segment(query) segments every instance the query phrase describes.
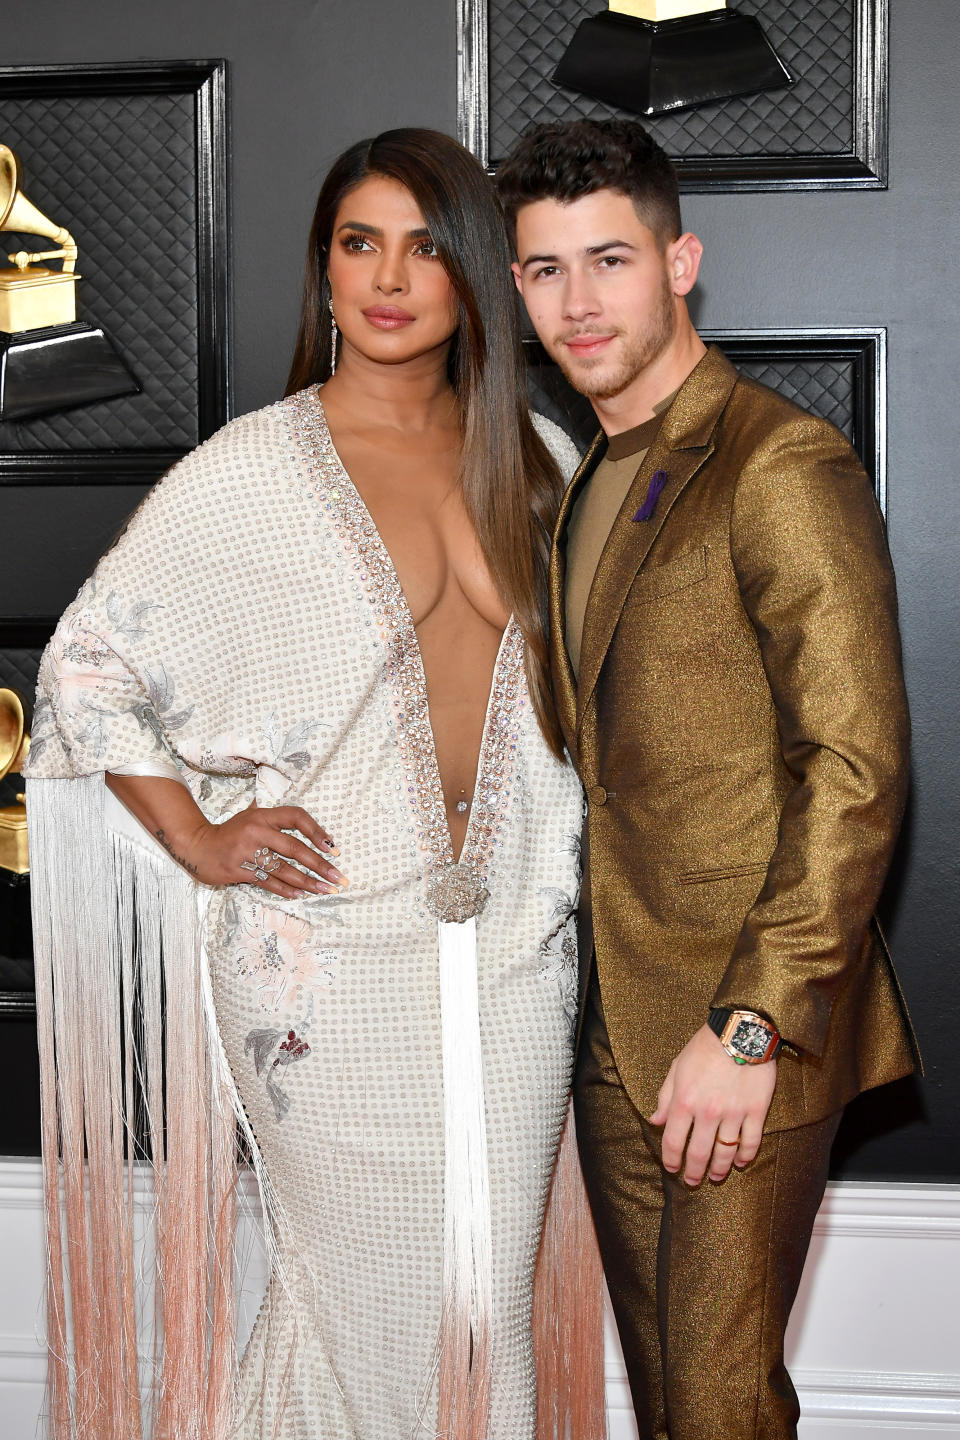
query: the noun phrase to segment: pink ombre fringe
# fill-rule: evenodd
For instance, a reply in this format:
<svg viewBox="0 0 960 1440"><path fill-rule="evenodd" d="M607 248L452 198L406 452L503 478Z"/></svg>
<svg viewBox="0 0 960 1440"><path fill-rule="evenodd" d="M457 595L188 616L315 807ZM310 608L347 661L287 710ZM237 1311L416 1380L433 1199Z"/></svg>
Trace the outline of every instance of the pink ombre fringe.
<svg viewBox="0 0 960 1440"><path fill-rule="evenodd" d="M233 1199L236 1175L235 1120L211 1059L203 1009L195 888L173 865L126 839L108 839L102 816L102 776L74 781L28 781L49 1274L48 1304L50 1440L225 1440L231 1422L235 1365L233 1301ZM138 1315L133 1240L136 1177L152 1173L155 1199L156 1315ZM138 1159L136 1102L139 1093L153 1164ZM154 1331L154 1356L146 1352L149 1329Z"/></svg>
<svg viewBox="0 0 960 1440"><path fill-rule="evenodd" d="M545 1219L534 1287L533 1332L538 1385L537 1440L606 1440L604 1360L604 1292L601 1260L578 1158L572 1103L568 1112Z"/></svg>

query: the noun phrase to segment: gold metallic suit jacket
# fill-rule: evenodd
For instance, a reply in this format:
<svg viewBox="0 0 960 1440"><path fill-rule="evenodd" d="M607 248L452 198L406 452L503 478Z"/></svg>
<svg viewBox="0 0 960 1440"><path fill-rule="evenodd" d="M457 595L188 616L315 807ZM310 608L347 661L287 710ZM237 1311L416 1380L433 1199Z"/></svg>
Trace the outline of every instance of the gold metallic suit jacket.
<svg viewBox="0 0 960 1440"><path fill-rule="evenodd" d="M671 1061L715 1006L754 1008L770 1017L786 1040L767 1129L790 1128L821 1119L861 1092L913 1069L912 1035L892 967L872 917L902 817L907 786L908 718L901 669L894 580L875 495L850 446L835 428L736 372L717 349L710 349L678 393L614 524L595 576L585 618L578 684L564 644L564 535L572 504L605 450L602 435L593 443L562 502L551 563L552 668L562 727L589 797L582 934L593 938L609 1037L627 1093L648 1116ZM657 474L663 486L649 519L637 519Z"/></svg>

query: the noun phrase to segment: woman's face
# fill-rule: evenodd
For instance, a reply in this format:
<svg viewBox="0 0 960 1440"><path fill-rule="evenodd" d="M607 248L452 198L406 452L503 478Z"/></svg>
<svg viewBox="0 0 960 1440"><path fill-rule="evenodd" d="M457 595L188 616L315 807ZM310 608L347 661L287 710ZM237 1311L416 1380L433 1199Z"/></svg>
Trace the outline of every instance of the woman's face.
<svg viewBox="0 0 960 1440"><path fill-rule="evenodd" d="M380 363L398 364L448 345L457 327L457 303L455 291L439 259L416 200L403 184L385 177L373 176L362 181L344 199L335 216L327 267L335 316L344 347L351 347L367 358Z"/></svg>

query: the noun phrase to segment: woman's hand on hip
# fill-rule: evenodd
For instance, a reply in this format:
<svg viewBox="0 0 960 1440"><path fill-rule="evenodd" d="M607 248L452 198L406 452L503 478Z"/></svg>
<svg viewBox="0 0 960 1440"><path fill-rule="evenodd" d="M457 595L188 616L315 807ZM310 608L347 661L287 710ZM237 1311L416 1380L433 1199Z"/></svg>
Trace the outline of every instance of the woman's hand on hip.
<svg viewBox="0 0 960 1440"><path fill-rule="evenodd" d="M188 868L206 885L221 886L241 883L252 884L285 898L298 898L305 894L336 894L348 883L345 876L327 858L338 853L330 833L299 806L260 807L255 804L219 825L203 819L187 843ZM163 845L164 837L158 833L157 837Z"/></svg>
<svg viewBox="0 0 960 1440"><path fill-rule="evenodd" d="M209 822L186 786L173 778L106 773L106 785L175 860L197 880L212 887L248 883L287 899L313 894L336 893L349 882L328 858L339 853L330 834L300 806L260 807L253 805L221 824Z"/></svg>

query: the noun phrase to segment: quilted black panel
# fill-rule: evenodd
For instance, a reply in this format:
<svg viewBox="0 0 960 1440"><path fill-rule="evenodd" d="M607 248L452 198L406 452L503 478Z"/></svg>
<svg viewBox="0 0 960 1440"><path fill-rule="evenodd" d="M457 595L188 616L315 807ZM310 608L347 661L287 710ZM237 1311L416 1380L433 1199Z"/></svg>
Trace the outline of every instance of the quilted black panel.
<svg viewBox="0 0 960 1440"><path fill-rule="evenodd" d="M0 140L20 154L25 195L56 223L66 225L79 244L78 318L103 326L142 385L144 393L33 421L0 425L0 452L123 449L188 449L197 442L197 374L198 370L195 142L195 98L193 94L149 94L0 98ZM18 237L3 233L3 252L21 248ZM25 235L24 248L47 249L49 244Z"/></svg>
<svg viewBox="0 0 960 1440"><path fill-rule="evenodd" d="M847 154L853 149L853 0L737 0L736 9L758 17L769 39L798 83L789 89L730 100L651 121L651 129L673 158ZM581 117L604 118L619 113L600 102L555 88L549 80L580 22L606 8L597 0L489 0L489 153L494 166L507 155L523 132L535 123Z"/></svg>
<svg viewBox="0 0 960 1440"><path fill-rule="evenodd" d="M856 370L854 360L821 358L815 361L754 361L739 359L735 362L742 372L775 389L804 408L833 422L853 444L855 436Z"/></svg>
<svg viewBox="0 0 960 1440"><path fill-rule="evenodd" d="M0 651L0 688L13 688L26 700L32 702L40 659L42 654L42 648L7 648Z"/></svg>

